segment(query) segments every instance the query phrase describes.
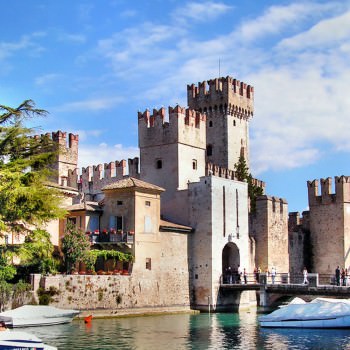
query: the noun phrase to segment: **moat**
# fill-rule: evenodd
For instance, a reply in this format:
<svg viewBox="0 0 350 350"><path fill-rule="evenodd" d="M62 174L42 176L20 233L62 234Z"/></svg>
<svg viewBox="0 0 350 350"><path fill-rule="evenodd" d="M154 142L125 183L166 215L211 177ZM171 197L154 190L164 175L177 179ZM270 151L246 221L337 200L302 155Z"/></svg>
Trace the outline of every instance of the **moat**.
<svg viewBox="0 0 350 350"><path fill-rule="evenodd" d="M160 316L136 317L105 319L94 319L90 325L86 325L83 321L75 321L71 324L37 328L27 328L26 330L39 336L48 344L56 346L60 349L157 349L175 350L188 349L301 349L347 349L350 342L350 330L323 330L263 329L259 327L257 320L258 315L254 310L234 314L226 313L208 314L204 313L195 315L191 314L164 315Z"/></svg>

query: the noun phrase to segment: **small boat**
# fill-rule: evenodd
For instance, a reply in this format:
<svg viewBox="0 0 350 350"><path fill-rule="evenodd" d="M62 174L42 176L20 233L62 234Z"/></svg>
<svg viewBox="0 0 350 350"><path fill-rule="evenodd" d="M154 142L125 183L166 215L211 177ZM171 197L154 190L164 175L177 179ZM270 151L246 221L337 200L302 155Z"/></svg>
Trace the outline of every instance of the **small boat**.
<svg viewBox="0 0 350 350"><path fill-rule="evenodd" d="M269 314L260 317L259 322L261 327L280 328L350 328L350 299L345 299L317 298L308 303L290 303L284 307L280 308Z"/></svg>
<svg viewBox="0 0 350 350"><path fill-rule="evenodd" d="M56 350L58 348L44 344L41 339L31 334L24 332L6 330L0 332L0 349L7 350L11 349L16 350L20 349L21 350Z"/></svg>
<svg viewBox="0 0 350 350"><path fill-rule="evenodd" d="M74 317L81 312L76 310L71 310L59 309L51 306L37 305L25 305L18 308L0 313L0 323L1 321L5 322L6 326L12 328L21 327L42 326L62 324L71 322Z"/></svg>

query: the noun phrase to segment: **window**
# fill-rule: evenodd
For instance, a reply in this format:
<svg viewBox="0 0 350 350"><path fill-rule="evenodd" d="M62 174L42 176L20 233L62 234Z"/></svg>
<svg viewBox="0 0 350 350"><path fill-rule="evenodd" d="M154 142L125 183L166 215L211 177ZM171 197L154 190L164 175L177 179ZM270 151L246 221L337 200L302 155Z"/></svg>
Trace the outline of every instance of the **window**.
<svg viewBox="0 0 350 350"><path fill-rule="evenodd" d="M9 244L9 236L7 235L4 236L5 239L5 243L6 245Z"/></svg>
<svg viewBox="0 0 350 350"><path fill-rule="evenodd" d="M144 232L147 233L151 233L152 231L152 220L150 216L146 215L144 218Z"/></svg>
<svg viewBox="0 0 350 350"><path fill-rule="evenodd" d="M236 122L237 121L233 120L233 126L236 126Z"/></svg>
<svg viewBox="0 0 350 350"><path fill-rule="evenodd" d="M146 258L146 268L147 270L151 270L151 258Z"/></svg>
<svg viewBox="0 0 350 350"><path fill-rule="evenodd" d="M151 202L149 201L145 201L145 205L147 206L151 206Z"/></svg>
<svg viewBox="0 0 350 350"><path fill-rule="evenodd" d="M209 127L212 127L213 126L213 122L211 121L209 121Z"/></svg>
<svg viewBox="0 0 350 350"><path fill-rule="evenodd" d="M123 216L117 216L116 219L116 230L119 231L123 231Z"/></svg>
<svg viewBox="0 0 350 350"><path fill-rule="evenodd" d="M207 156L212 156L212 152L213 148L212 145L207 145L207 151L206 149Z"/></svg>
<svg viewBox="0 0 350 350"><path fill-rule="evenodd" d="M157 169L161 169L162 167L162 161L163 160L160 159L156 160L156 167Z"/></svg>
<svg viewBox="0 0 350 350"><path fill-rule="evenodd" d="M117 203L118 206L123 205L123 201L118 200Z"/></svg>
<svg viewBox="0 0 350 350"><path fill-rule="evenodd" d="M193 170L196 170L197 168L197 160L193 159L192 162L192 166Z"/></svg>

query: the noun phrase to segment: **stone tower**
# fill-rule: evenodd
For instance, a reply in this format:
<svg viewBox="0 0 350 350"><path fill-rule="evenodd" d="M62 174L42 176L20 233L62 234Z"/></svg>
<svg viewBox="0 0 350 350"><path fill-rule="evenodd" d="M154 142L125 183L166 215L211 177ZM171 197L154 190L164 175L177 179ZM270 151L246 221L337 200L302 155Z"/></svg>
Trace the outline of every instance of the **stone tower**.
<svg viewBox="0 0 350 350"><path fill-rule="evenodd" d="M188 183L199 181L200 177L205 175L206 121L205 115L190 109L186 109L179 106L173 108L169 107L169 121L166 121L165 108L154 110L152 116L148 110L143 113L138 113L138 128L140 155L140 178L144 181L146 181L161 187L167 190L161 195L162 214L167 218L186 225L188 221L187 202L187 195Z"/></svg>
<svg viewBox="0 0 350 350"><path fill-rule="evenodd" d="M256 244L256 249L255 262L256 266L259 266L263 272L267 268L270 270L273 265L276 268L278 273L282 272L284 273L289 271L288 247L288 205L285 199L264 195L258 197L256 203L256 211L250 218L251 222L250 233L255 240Z"/></svg>
<svg viewBox="0 0 350 350"><path fill-rule="evenodd" d="M68 173L76 170L78 161L78 150L79 136L69 133L68 140L68 147L67 144L67 132L58 131L56 132L52 132L52 140L57 144L59 148L57 156L57 160L55 164L53 164L53 168L56 172L55 179L59 185L67 186L68 177Z"/></svg>
<svg viewBox="0 0 350 350"><path fill-rule="evenodd" d="M321 192L319 195L319 180L307 181L310 213L310 223L311 241L314 259L313 264L314 268L318 273L325 274L333 273L337 265L341 267L349 267L350 263L349 249L350 245L350 176L335 177L335 193L332 193L332 178L321 179Z"/></svg>
<svg viewBox="0 0 350 350"><path fill-rule="evenodd" d="M249 119L253 115L254 107L254 91L253 87L230 77L229 77L200 82L197 87L193 84L187 86L188 104L189 108L205 113L207 117L206 131L206 160L219 166L230 169L234 169L240 155L244 156L249 167ZM209 89L206 88L208 83Z"/></svg>

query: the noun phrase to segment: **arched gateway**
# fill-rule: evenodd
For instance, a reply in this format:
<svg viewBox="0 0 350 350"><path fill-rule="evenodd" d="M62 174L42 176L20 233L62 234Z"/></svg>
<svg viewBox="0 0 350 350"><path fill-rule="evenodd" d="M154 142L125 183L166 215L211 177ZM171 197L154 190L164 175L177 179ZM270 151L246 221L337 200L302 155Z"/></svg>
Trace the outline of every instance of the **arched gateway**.
<svg viewBox="0 0 350 350"><path fill-rule="evenodd" d="M240 264L240 255L239 250L236 244L231 242L230 242L225 245L225 246L222 251L222 275L224 276L228 269L230 267L232 271L237 271L238 268Z"/></svg>

